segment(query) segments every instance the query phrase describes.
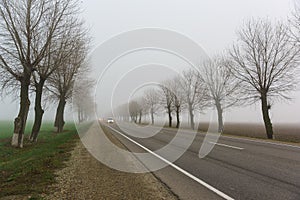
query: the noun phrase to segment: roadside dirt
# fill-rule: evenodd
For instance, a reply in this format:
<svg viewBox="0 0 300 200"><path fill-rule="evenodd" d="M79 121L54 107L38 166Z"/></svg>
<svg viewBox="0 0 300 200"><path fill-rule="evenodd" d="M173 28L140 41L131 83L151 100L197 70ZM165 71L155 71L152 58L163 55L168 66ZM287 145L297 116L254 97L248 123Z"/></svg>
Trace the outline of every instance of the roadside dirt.
<svg viewBox="0 0 300 200"><path fill-rule="evenodd" d="M86 200L99 200L103 199L114 200L127 199L125 200L136 199L150 200L167 199L178 199L169 190L167 187L154 177L151 173L143 174L134 174L126 173L114 170L102 164L90 155L81 142L79 141L73 151L70 160L66 163L67 167L57 172L57 184L50 186L48 190L50 195L43 195L43 198L49 200L63 199Z"/></svg>

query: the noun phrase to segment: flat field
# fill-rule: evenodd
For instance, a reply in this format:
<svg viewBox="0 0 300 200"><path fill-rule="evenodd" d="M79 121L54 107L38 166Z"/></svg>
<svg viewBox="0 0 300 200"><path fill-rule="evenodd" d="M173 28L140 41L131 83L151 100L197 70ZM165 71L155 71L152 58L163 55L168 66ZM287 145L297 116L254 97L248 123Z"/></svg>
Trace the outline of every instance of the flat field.
<svg viewBox="0 0 300 200"><path fill-rule="evenodd" d="M259 123L234 123L230 122L232 123L225 123L224 128L224 134L249 137L256 138L266 139L266 135L264 125ZM275 139L281 141L290 142L294 142L299 143L300 141L300 125L298 124L274 124L273 127L274 127L274 131ZM200 123L200 125L199 130L203 131L207 131L208 127L208 123Z"/></svg>

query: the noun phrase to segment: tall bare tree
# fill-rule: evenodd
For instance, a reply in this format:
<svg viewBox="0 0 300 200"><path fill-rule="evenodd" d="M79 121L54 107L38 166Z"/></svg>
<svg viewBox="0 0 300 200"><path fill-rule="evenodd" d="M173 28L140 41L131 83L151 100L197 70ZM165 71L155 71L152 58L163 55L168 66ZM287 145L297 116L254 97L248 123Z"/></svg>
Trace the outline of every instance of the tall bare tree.
<svg viewBox="0 0 300 200"><path fill-rule="evenodd" d="M176 128L179 128L180 126L180 113L181 113L185 98L184 95L183 89L181 86L181 77L177 76L170 80L169 81L169 86L168 86L171 91L171 93L173 100L173 108L176 114Z"/></svg>
<svg viewBox="0 0 300 200"><path fill-rule="evenodd" d="M73 14L69 16L65 16L64 22L65 22L64 26L60 28L57 32L59 32L56 37L52 39L46 51L45 56L40 63L36 68L35 73L33 73L33 86L35 93L35 109L34 107L35 115L34 122L30 138L30 140L36 142L40 129L42 122L44 111L42 107L42 97L44 89L44 86L47 80L55 71L59 67L68 59L68 57L72 56L72 52L76 50L76 40L82 37L85 33L82 28L82 23L77 18L75 10Z"/></svg>
<svg viewBox="0 0 300 200"><path fill-rule="evenodd" d="M19 114L15 120L14 133L12 141L12 146L22 147L25 127L26 125L30 102L29 97L29 91L30 80L33 72L43 59L48 48L59 27L63 24L63 18L73 8L73 0L52 1L50 0L22 0L18 1L4 0L0 0L0 27L1 31L0 38L0 69L2 74L4 72L6 80L3 80L5 84L12 83L13 86L19 86L20 100ZM8 81L7 79L15 80L13 81Z"/></svg>
<svg viewBox="0 0 300 200"><path fill-rule="evenodd" d="M130 121L130 115L129 108L129 104L123 104L119 106L114 110L114 116L115 116L119 119L123 121L128 121L126 122Z"/></svg>
<svg viewBox="0 0 300 200"><path fill-rule="evenodd" d="M137 106L138 112L138 123L141 124L142 122L142 118L145 113L146 113L147 109L148 109L146 104L144 103L144 99L141 97L137 98L136 100L138 107Z"/></svg>
<svg viewBox="0 0 300 200"><path fill-rule="evenodd" d="M58 133L62 132L65 123L64 119L64 115L65 107L67 102L72 96L74 85L75 79L81 76L87 76L87 72L89 71L89 67L86 62L86 58L88 50L89 42L89 38L85 37L80 37L74 42L76 45L76 47L72 53L72 55L65 59L63 63L54 71L48 79L48 83L47 88L51 94L48 98L58 100L58 104L56 112L55 121L54 125L57 129Z"/></svg>
<svg viewBox="0 0 300 200"><path fill-rule="evenodd" d="M267 136L269 139L273 139L273 129L269 113L272 101L283 99L287 100L290 99L289 93L296 89L297 81L297 70L299 63L299 49L294 42L291 41L289 35L290 31L289 27L279 22L275 24L268 20L257 19L246 22L245 24L238 33L239 43L235 44L230 52L233 64L231 69L235 76L240 80L244 95L246 95L251 103L259 101L261 102L261 108Z"/></svg>
<svg viewBox="0 0 300 200"><path fill-rule="evenodd" d="M184 98L184 104L186 105L190 119L190 124L192 129L196 128L195 127L194 116L195 109L196 110L202 111L207 105L207 92L208 92L205 84L204 81L199 78L200 76L198 71L193 69L189 69L191 70L185 71L183 72L183 76L180 82Z"/></svg>
<svg viewBox="0 0 300 200"><path fill-rule="evenodd" d="M291 24L292 26L291 33L292 39L296 41L300 47L300 2L299 0L295 0L294 2L295 8L292 14Z"/></svg>
<svg viewBox="0 0 300 200"><path fill-rule="evenodd" d="M137 101L133 100L129 102L128 107L131 120L132 121L135 123L139 122L138 121L138 117L140 113L140 107Z"/></svg>
<svg viewBox="0 0 300 200"><path fill-rule="evenodd" d="M234 76L228 66L230 65L230 61L223 56L215 56L214 58L204 61L200 68L202 72L200 77L205 83L208 89L208 101L210 101L212 106L216 108L218 116L218 132L222 132L224 127L223 114L224 110L230 107L239 105L242 101L239 96L240 92L240 84L238 80Z"/></svg>
<svg viewBox="0 0 300 200"><path fill-rule="evenodd" d="M160 99L159 98L159 94L157 90L153 89L148 89L150 90L145 91L144 96L144 101L147 106L148 107L151 118L151 123L153 126L155 119L154 121L154 116L158 110L159 103Z"/></svg>
<svg viewBox="0 0 300 200"><path fill-rule="evenodd" d="M166 109L168 115L169 127L172 127L172 123L173 117L172 119L173 107L174 97L169 85L168 81L166 81L160 85L160 89L162 90L161 101L160 101L162 106Z"/></svg>
<svg viewBox="0 0 300 200"><path fill-rule="evenodd" d="M93 108L94 108L95 103L92 96L92 90L94 89L95 81L90 78L91 77L81 76L76 81L75 88L74 86L73 93L73 109L76 109L77 111L78 118L78 122L81 123L89 119L93 112L94 112Z"/></svg>

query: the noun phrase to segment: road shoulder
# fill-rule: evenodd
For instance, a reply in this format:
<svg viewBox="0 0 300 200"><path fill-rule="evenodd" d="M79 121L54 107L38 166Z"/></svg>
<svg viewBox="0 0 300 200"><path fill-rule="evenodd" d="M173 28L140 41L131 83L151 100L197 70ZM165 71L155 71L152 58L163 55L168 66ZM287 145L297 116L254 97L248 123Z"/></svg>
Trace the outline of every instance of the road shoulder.
<svg viewBox="0 0 300 200"><path fill-rule="evenodd" d="M70 160L66 163L67 167L57 172L57 183L49 187L50 195L44 197L44 199L98 199L147 199L151 200L162 199L177 199L168 189L167 187L154 177L151 173L139 174L134 174L122 172L112 169L104 165L90 155L81 142L78 142L72 153Z"/></svg>

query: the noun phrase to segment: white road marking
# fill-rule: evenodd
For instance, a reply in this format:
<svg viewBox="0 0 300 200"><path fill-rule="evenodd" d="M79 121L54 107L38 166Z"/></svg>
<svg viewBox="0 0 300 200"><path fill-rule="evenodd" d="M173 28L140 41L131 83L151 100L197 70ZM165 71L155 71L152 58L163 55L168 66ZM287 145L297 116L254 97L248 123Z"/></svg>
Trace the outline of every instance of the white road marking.
<svg viewBox="0 0 300 200"><path fill-rule="evenodd" d="M231 148L239 150L244 150L244 148L232 146L220 143L210 142L209 143L220 146Z"/></svg>
<svg viewBox="0 0 300 200"><path fill-rule="evenodd" d="M169 165L170 166L192 179L200 184L218 195L223 198L227 200L234 200L233 198L229 196L217 189L205 182L193 175L171 162L157 154L133 140L119 131L109 126L106 127L108 127L115 132L119 134L131 142L140 147L154 156L158 158Z"/></svg>

